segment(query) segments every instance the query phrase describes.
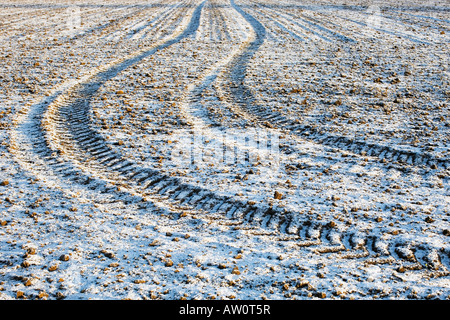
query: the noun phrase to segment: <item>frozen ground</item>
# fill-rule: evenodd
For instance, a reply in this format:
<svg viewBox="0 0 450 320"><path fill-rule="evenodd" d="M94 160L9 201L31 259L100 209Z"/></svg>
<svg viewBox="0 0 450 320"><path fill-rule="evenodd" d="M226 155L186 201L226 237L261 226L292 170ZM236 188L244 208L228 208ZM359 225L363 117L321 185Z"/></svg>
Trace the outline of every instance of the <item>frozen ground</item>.
<svg viewBox="0 0 450 320"><path fill-rule="evenodd" d="M441 1L337 1L201 0L133 2L95 1L48 2L10 1L0 4L0 258L0 299L450 299L450 196L449 183L450 157L449 77L450 7Z"/></svg>

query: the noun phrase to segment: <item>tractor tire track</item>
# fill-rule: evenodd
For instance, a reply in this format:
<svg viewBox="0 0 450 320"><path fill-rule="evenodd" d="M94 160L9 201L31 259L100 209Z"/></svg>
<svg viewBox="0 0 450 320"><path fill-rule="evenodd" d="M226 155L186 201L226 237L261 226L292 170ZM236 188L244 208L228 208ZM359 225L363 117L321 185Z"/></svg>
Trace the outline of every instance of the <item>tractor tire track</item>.
<svg viewBox="0 0 450 320"><path fill-rule="evenodd" d="M116 76L119 72L156 53L194 34L198 27L201 12L204 2L195 9L187 27L178 35L152 48L115 62L82 79L57 90L45 103L32 105L24 118L17 119L17 129L11 138L12 144L11 150L28 170L35 172L39 175L49 169L57 176L77 182L82 181L91 181L110 182L134 190L133 194L139 194L145 197L151 194L157 194L172 200L176 199L180 203L187 203L196 208L210 211L214 210L220 211L220 207L229 207L228 214L233 217L259 213L263 214L272 213L270 208L258 208L238 200L219 196L205 189L185 184L178 179L147 168L142 168L124 158L120 153L109 146L102 136L90 127L89 114L89 101L104 82ZM39 160L33 159L33 163L38 163L43 166L38 169L27 165L28 153L34 153ZM91 183L91 188L99 188ZM180 199L180 195L186 196Z"/></svg>
<svg viewBox="0 0 450 320"><path fill-rule="evenodd" d="M17 129L12 131L10 151L16 156L18 162L30 171L35 173L35 175L47 178L52 178L51 184L55 184L59 187L65 185L61 182L60 177L71 178L75 181L91 182L89 188L93 190L101 187L101 191L104 191L108 183L95 177L90 174L85 174L75 166L69 162L65 161L60 157L62 151L51 147L52 143L47 143L45 131L41 130L45 127L51 126L52 116L47 117L49 109L59 106L66 99L65 95L76 87L85 82L90 86L89 82L95 74L101 73L106 74L104 70L109 70L111 72L119 72L121 67L125 67L129 63L133 64L146 56L174 43L179 41L193 29L192 24L188 27L186 31L165 42L161 42L149 50L142 50L125 58L119 59L106 66L99 67L82 77L62 83L47 93L47 98L28 103L18 114L12 125ZM105 158L105 150L97 145L94 155ZM69 194L75 194L69 188L65 188ZM89 131L79 132L85 135L93 132ZM81 142L85 142L84 136L79 136ZM74 112L70 117L74 117L78 114ZM115 68L118 64L120 68ZM76 121L83 122L72 118ZM202 10L200 6L198 10Z"/></svg>
<svg viewBox="0 0 450 320"><path fill-rule="evenodd" d="M244 84L247 65L252 57L263 43L266 36L266 31L264 26L252 16L237 6L231 2L236 9L248 22L252 26L255 35L253 40L249 42L244 53L231 62L228 73L228 78L230 82L229 91L231 100L251 115L256 116L261 123L266 123L271 127L286 129L293 133L306 139L314 142L359 154L364 156L367 155L393 162L398 162L406 164L424 166L434 169L441 168L446 169L450 168L450 159L444 158L437 158L430 154L423 152L418 152L399 150L394 147L358 140L343 136L335 135L324 132L321 128L303 124L298 120L287 117L281 113L267 110L256 102L256 100L250 90Z"/></svg>
<svg viewBox="0 0 450 320"><path fill-rule="evenodd" d="M237 214L233 211L233 207L228 207L227 217L242 219L249 222L261 224L266 228L272 231L271 235L277 237L282 241L288 236L291 240L296 238L298 247L307 247L319 254L337 254L336 258L343 259L364 259L373 264L393 263L404 260L408 261L407 256L395 254L397 248L403 249L409 247L409 241L398 239L392 245L373 235L366 235L349 230L337 230L334 222L319 223L294 219L295 213L287 212L280 214L275 210L269 214L258 215L251 211ZM205 127L204 130L208 130L205 125L209 121L202 118L212 116L208 111L197 103L197 97L201 95L204 89L220 79L224 72L225 67L235 59L239 59L239 55L245 54L245 50L249 47L252 40L251 38L203 74L198 80L189 87L184 97L185 110L189 111L186 116L192 124ZM440 255L435 248L429 248L423 244L413 249L418 251L418 255L433 256L436 263L435 268L444 270L442 275L449 274L446 266L440 262L442 257L444 261L446 253L442 250ZM260 231L250 230L249 234L260 235ZM426 266L424 259L419 266Z"/></svg>
<svg viewBox="0 0 450 320"><path fill-rule="evenodd" d="M369 242L368 237L349 230L337 229L333 222L314 222L298 219L298 212L288 212L284 208L264 206L256 206L232 197L221 196L206 189L184 183L179 179L148 168L143 168L123 157L121 153L108 144L100 134L93 128L90 119L90 102L93 96L106 81L113 78L122 71L150 56L193 35L197 31L204 2L194 10L187 28L169 39L93 71L86 76L55 88L43 102L29 105L29 110L25 108L16 120L15 127L11 137L11 151L26 169L40 176L50 174L57 178L52 182L59 186L72 183L83 186L94 191L112 194L120 198L125 196L127 201L140 203L147 198L161 199L200 210L212 216L216 213L243 224L247 222L252 226L260 226L276 233L286 233L299 240L298 246L311 247L319 253L335 253L346 251L342 258L370 258ZM251 38L239 55L229 60L248 61L264 41L263 29L259 29L255 38ZM425 243L414 247L414 254L423 256L432 261L441 261L447 252L437 252ZM392 249L392 243L386 243L387 249L381 252L390 256L395 255L396 260L409 260L411 255L398 254L396 248L409 247L399 238ZM231 1L232 6L253 26L262 26ZM245 65L241 65L235 68L238 80L244 73ZM445 275L448 268L442 264L436 264ZM240 92L245 91L245 87L241 85L234 88ZM250 232L255 232L253 227Z"/></svg>
<svg viewBox="0 0 450 320"><path fill-rule="evenodd" d="M447 169L449 162L445 160L435 159L429 155L408 153L391 148L357 142L347 138L324 135L317 129L307 126L300 125L295 121L273 112L267 113L261 107L257 105L250 91L244 84L246 68L251 58L264 42L266 35L265 27L255 18L235 4L234 0L230 0L232 7L253 27L254 35L244 45L244 49L241 54L231 59L229 68L226 72L231 84L229 88L234 103L243 106L244 111L250 111L250 116L256 115L260 121L265 121L270 118L271 123L301 136L307 135L309 139L322 144L358 153L367 152L368 155L379 156L386 154L388 159L392 160L432 166L437 164ZM396 260L408 260L409 255L398 255L393 247L406 248L410 247L409 240L404 240L399 237L396 242L385 242L373 235L364 235L349 229L336 231L334 222L316 222L296 220L293 216L288 214L280 215L276 211L272 215L263 217L250 217L250 219L263 219L265 226L294 235L299 241L298 245L302 247L313 247L317 253L339 253L338 258L353 259L357 258L390 257L395 256ZM435 261L436 267L444 270L442 275L449 275L448 267L441 262L447 259L450 248L446 248L438 253L436 249L423 244L415 245L413 255L421 255L426 256L426 261L431 260Z"/></svg>

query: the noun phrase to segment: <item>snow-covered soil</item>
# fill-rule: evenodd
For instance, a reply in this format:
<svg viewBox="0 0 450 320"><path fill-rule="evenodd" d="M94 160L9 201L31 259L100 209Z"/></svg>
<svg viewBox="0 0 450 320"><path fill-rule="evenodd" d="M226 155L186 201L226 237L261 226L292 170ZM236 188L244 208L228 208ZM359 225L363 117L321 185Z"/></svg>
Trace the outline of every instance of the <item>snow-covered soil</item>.
<svg viewBox="0 0 450 320"><path fill-rule="evenodd" d="M0 299L450 299L450 123L449 98L450 6L441 1L386 1L382 2L265 0L105 1L52 2L12 1L0 5Z"/></svg>

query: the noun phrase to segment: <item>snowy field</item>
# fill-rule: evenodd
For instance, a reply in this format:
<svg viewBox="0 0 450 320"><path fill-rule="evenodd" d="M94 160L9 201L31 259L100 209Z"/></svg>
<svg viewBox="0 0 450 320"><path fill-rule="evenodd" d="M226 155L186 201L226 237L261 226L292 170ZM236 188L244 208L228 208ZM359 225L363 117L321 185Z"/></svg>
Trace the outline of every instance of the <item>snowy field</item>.
<svg viewBox="0 0 450 320"><path fill-rule="evenodd" d="M48 1L1 1L0 7L0 299L252 299L371 299L450 299L450 97L449 74L450 40L450 6L447 1L340 1L252 0Z"/></svg>

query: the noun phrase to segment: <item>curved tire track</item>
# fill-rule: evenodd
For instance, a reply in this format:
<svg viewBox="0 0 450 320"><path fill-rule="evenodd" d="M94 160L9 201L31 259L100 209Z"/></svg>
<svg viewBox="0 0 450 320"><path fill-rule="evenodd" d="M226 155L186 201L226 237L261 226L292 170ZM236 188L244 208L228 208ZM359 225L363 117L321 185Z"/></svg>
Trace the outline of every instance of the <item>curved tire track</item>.
<svg viewBox="0 0 450 320"><path fill-rule="evenodd" d="M265 27L255 18L235 4L234 0L230 0L231 5L237 10L252 27L254 31L254 38L250 40L243 51L231 61L228 71L228 77L231 84L229 88L233 101L249 112L251 116L256 115L261 122L270 119L273 124L278 127L288 129L295 134L302 136L319 143L361 154L365 153L372 156L385 157L392 161L426 165L432 167L439 165L445 168L449 168L449 161L441 159L436 159L432 156L427 154L417 154L377 145L353 140L345 137L325 135L318 129L302 125L296 121L289 119L278 113L268 112L256 104L251 92L244 84L247 65L252 57L264 42L266 35ZM398 259L408 261L408 255L398 255L392 247L407 248L411 245L408 240L403 241L399 238L394 244L385 242L373 235L362 235L349 230L336 232L334 222L315 223L308 221L294 222L289 215L284 215L276 225L278 229L282 228L285 232L297 234L301 240L298 246L320 246L314 250L319 253L341 252L340 258L365 258L382 256L383 261L394 256ZM447 267L441 262L446 260L449 256L450 248L445 248L438 253L435 248L423 244L415 245L413 255L422 255L428 257L423 261L434 260L436 267L445 269L442 275L449 275ZM273 223L279 216L272 218ZM372 260L373 264L381 261Z"/></svg>
<svg viewBox="0 0 450 320"><path fill-rule="evenodd" d="M25 167L32 172L45 175L47 169L60 180L67 180L99 192L138 198L128 198L127 201L141 201L148 196L170 200L171 202L208 212L208 214L219 213L227 218L273 230L277 233L284 233L299 240L298 245L312 247L319 253L328 253L337 254L345 251L341 258L368 258L375 250L375 256L384 254L388 256L396 255L399 260L409 261L410 255L398 254L396 248L408 247L404 241L397 241L393 249L391 243L375 246L369 251L368 244L381 240L337 228L332 222L315 222L295 219L299 215L295 212L287 212L284 208L257 206L229 197L217 195L207 189L193 186L153 169L143 168L123 157L120 152L111 147L92 126L89 116L89 102L104 82L115 77L118 73L146 58L194 34L197 30L204 2L195 9L187 28L179 34L151 48L136 53L97 70L90 75L55 88L44 102L34 104L16 120L16 129L11 138L12 143L11 151ZM442 253L436 253L434 249L424 244L415 247L415 255L419 254L431 261L437 261L435 265L447 272L447 268L440 263ZM253 39L238 57L238 62L248 61L264 40L264 33L257 32L258 36ZM243 80L245 65L234 65L237 80ZM232 5L254 26L260 25L231 1ZM241 85L236 87L236 93L245 93L246 88ZM117 185L125 190L122 194L117 191ZM33 159L29 159L30 151L33 155ZM112 181L113 187L107 184Z"/></svg>
<svg viewBox="0 0 450 320"><path fill-rule="evenodd" d="M437 158L430 154L418 152L399 150L390 146L384 146L364 141L359 141L348 137L333 135L323 132L320 127L315 127L308 125L301 124L300 120L288 118L281 113L267 110L262 106L257 104L256 100L250 90L246 87L244 83L247 66L251 58L258 50L265 40L266 34L265 27L256 19L251 15L243 10L231 0L232 5L247 21L252 26L255 35L253 40L248 44L244 52L232 61L229 68L228 75L231 84L229 90L231 98L234 102L253 116L256 116L259 122L267 124L270 120L270 126L286 129L301 137L318 143L359 154L364 156L367 155L377 157L390 161L413 165L420 165L429 167L433 169L441 168L446 169L450 168L450 159L444 158L445 159Z"/></svg>

